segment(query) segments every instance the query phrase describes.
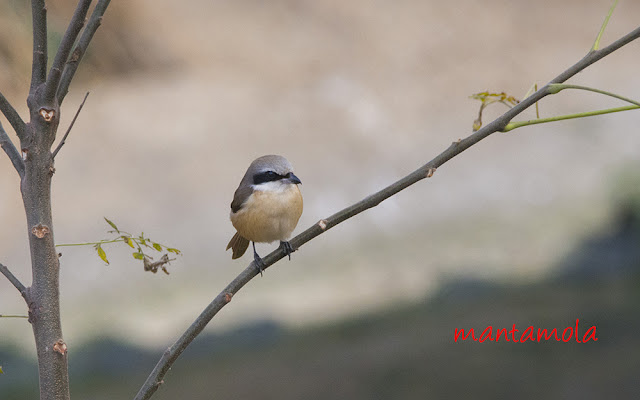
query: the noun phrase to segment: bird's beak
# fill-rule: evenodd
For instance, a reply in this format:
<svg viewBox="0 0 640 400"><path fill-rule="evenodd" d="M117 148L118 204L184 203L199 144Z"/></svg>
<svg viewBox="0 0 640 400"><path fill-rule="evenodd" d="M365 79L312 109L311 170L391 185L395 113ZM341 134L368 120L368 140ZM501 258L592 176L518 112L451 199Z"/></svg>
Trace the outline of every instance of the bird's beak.
<svg viewBox="0 0 640 400"><path fill-rule="evenodd" d="M287 177L290 182L294 184L300 184L302 183L300 179L294 174L293 173L289 173L288 175L287 173Z"/></svg>

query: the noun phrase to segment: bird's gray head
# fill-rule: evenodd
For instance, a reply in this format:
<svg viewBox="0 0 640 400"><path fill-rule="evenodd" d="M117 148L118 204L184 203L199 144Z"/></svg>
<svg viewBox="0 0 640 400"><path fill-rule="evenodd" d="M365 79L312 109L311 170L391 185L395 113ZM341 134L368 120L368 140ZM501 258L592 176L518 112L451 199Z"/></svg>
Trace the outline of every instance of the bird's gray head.
<svg viewBox="0 0 640 400"><path fill-rule="evenodd" d="M249 167L245 175L245 179L250 181L248 183L255 186L271 182L275 182L299 184L301 183L300 179L293 173L293 168L290 162L284 157L277 155L265 155L254 160Z"/></svg>

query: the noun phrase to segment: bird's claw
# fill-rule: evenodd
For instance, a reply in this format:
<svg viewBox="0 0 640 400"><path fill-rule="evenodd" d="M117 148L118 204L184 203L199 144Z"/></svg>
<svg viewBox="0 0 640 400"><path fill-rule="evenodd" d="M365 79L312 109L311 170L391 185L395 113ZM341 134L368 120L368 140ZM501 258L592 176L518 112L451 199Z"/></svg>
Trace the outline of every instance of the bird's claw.
<svg viewBox="0 0 640 400"><path fill-rule="evenodd" d="M261 257L259 257L256 253L254 256L254 264L260 273L261 276L263 276L264 269L266 268L266 267Z"/></svg>
<svg viewBox="0 0 640 400"><path fill-rule="evenodd" d="M261 276L263 276L263 272L266 267L262 259L257 253L256 249L255 248L255 242L253 242L254 260L254 264L257 268L260 273Z"/></svg>
<svg viewBox="0 0 640 400"><path fill-rule="evenodd" d="M285 254L285 255L289 257L289 260L291 260L291 252L292 254L295 250L292 246L288 241L280 241L280 246Z"/></svg>

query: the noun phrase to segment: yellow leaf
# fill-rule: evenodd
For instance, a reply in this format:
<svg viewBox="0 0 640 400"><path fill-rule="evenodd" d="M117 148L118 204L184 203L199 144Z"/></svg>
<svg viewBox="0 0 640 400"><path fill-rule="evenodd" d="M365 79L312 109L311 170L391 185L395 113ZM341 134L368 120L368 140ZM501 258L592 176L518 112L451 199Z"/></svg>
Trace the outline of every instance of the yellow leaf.
<svg viewBox="0 0 640 400"><path fill-rule="evenodd" d="M108 224L117 232L119 233L120 232L115 224L111 221L105 217L103 217Z"/></svg>
<svg viewBox="0 0 640 400"><path fill-rule="evenodd" d="M109 264L109 262L106 255L105 251L103 250L101 246L97 246L97 251L100 258L107 264Z"/></svg>

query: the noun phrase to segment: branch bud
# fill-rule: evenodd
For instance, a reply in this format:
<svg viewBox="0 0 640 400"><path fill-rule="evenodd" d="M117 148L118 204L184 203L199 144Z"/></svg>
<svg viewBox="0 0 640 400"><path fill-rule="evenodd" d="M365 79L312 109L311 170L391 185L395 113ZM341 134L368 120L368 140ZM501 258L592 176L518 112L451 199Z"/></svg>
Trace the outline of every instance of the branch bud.
<svg viewBox="0 0 640 400"><path fill-rule="evenodd" d="M61 339L59 339L53 346L53 350L63 355L66 355L67 351L67 346L65 342Z"/></svg>
<svg viewBox="0 0 640 400"><path fill-rule="evenodd" d="M48 226L40 224L38 224L32 228L31 233L37 237L37 238L41 239L49 233L50 233L50 230Z"/></svg>
<svg viewBox="0 0 640 400"><path fill-rule="evenodd" d="M51 122L53 119L55 115L55 111L53 110L49 110L45 108L41 108L39 111L40 116L47 122Z"/></svg>

